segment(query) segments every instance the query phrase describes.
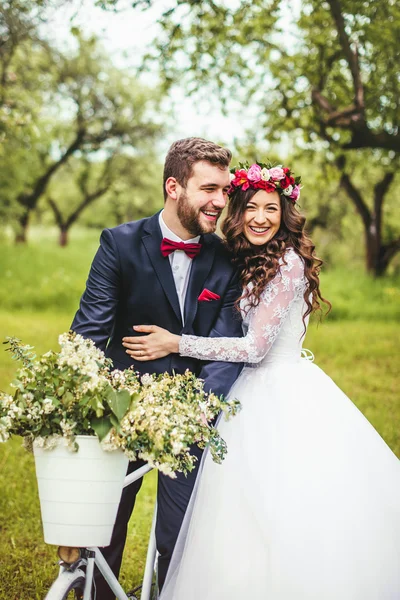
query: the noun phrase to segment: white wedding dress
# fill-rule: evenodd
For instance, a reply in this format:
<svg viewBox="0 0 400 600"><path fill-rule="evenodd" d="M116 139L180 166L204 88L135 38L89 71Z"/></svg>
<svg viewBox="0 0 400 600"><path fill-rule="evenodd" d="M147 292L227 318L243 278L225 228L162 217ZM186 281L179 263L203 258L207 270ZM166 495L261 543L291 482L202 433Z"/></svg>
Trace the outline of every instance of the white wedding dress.
<svg viewBox="0 0 400 600"><path fill-rule="evenodd" d="M266 287L259 305L243 317L247 333L244 338L202 338L183 335L180 353L201 359L249 362L229 394L241 401L243 408L239 415L227 422L221 421L219 429L228 446L228 455L220 466L207 455L183 526L160 600L400 600L400 462L366 419L328 376L313 363L300 356L303 325L305 280L302 261L293 250L288 250L278 275Z"/></svg>

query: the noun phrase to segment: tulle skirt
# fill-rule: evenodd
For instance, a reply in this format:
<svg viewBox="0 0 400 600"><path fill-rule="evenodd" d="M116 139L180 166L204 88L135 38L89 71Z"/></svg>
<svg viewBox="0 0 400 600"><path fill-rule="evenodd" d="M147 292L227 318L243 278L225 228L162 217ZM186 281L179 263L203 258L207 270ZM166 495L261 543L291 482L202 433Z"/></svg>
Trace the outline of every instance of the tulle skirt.
<svg viewBox="0 0 400 600"><path fill-rule="evenodd" d="M230 392L244 405L241 414L227 422L222 421L219 428L228 445L228 454L222 465L213 464L210 455L206 457L178 542L161 600L241 600L250 598L272 600L400 600L400 462L370 424L348 398L320 368L303 359L289 363L272 363L256 368L246 367Z"/></svg>

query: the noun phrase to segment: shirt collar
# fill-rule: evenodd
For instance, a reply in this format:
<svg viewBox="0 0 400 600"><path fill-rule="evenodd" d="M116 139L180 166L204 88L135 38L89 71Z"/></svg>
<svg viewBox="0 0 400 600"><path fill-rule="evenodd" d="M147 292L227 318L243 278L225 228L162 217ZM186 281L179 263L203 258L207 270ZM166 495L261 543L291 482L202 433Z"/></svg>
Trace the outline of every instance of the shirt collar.
<svg viewBox="0 0 400 600"><path fill-rule="evenodd" d="M192 243L198 243L200 239L200 236L197 236L194 238L186 240L183 240L172 231L168 227L165 223L163 216L163 211L161 211L159 215L159 223L163 237L165 237L175 242Z"/></svg>

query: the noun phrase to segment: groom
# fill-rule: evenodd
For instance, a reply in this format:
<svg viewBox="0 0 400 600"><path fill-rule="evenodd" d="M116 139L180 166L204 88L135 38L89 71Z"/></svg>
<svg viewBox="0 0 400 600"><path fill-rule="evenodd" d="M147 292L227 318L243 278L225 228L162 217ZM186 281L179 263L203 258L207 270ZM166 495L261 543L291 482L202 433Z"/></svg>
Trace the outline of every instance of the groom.
<svg viewBox="0 0 400 600"><path fill-rule="evenodd" d="M115 369L126 369L134 364L122 345L122 337L138 335L133 329L133 325L154 324L177 334L183 333L204 336L242 336L241 321L233 304L241 293L236 273L219 237L214 234L218 220L227 200L227 192L230 185L229 166L231 155L230 151L201 138L188 138L174 142L167 155L164 168L164 210L151 217L102 231L99 248L92 264L85 291L71 327L73 331L92 339L113 361ZM159 474L158 478L156 538L159 555L159 584L163 585L176 540L197 474L194 470L186 477L179 473L175 480ZM205 390L211 389L217 394L227 394L242 368L240 364L221 362L205 362L173 354L160 359L135 364L135 369L143 373L183 372L188 369L205 380ZM129 521L142 480L126 488L123 492L111 543L103 553L118 578ZM110 600L115 597L106 583L100 577L97 583L97 600ZM129 472L136 471L144 462L130 462ZM195 451L200 459L201 452L197 447Z"/></svg>

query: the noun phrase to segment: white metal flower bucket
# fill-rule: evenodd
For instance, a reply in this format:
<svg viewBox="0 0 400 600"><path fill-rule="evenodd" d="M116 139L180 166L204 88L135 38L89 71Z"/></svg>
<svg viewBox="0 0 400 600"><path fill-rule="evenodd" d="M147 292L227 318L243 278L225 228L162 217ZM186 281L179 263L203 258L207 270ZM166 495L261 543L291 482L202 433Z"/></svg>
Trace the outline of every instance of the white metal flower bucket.
<svg viewBox="0 0 400 600"><path fill-rule="evenodd" d="M45 542L49 544L80 547L93 546L106 546L110 543L128 464L128 460L122 451L106 452L102 450L98 438L94 436L75 436L79 447L78 452L71 452L61 438L59 445L48 451L33 444Z"/></svg>

